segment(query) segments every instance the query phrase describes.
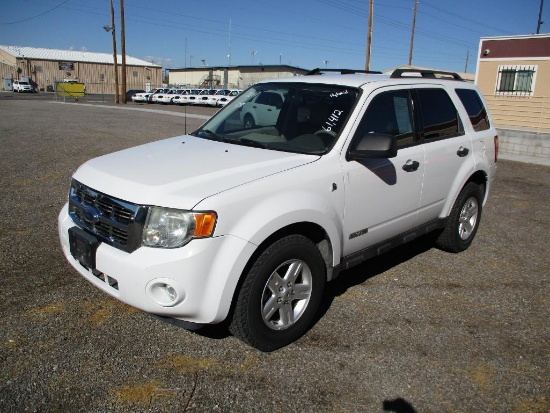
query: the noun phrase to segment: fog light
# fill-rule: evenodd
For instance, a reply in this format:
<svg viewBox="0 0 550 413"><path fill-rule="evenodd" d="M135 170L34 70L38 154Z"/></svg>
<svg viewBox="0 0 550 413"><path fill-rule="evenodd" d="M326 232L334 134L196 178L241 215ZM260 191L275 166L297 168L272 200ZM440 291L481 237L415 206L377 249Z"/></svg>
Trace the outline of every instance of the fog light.
<svg viewBox="0 0 550 413"><path fill-rule="evenodd" d="M168 297L172 302L177 300L177 293L172 286L168 285L165 285L165 288L168 295Z"/></svg>
<svg viewBox="0 0 550 413"><path fill-rule="evenodd" d="M177 305L185 298L185 294L177 282L172 279L156 279L152 281L147 285L146 290L148 297L157 304L164 307L171 307Z"/></svg>

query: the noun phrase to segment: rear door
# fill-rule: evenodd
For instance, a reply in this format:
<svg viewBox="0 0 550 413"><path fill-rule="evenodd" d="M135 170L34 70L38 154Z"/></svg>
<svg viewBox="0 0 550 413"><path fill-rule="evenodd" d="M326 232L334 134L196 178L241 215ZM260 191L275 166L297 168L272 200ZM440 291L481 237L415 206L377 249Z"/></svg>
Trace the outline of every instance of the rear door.
<svg viewBox="0 0 550 413"><path fill-rule="evenodd" d="M421 224L442 216L446 216L450 207L463 184L474 171L474 162L471 136L466 133L455 104L445 89L437 86L428 86L414 89L415 106L419 114L420 127L425 155L424 183L419 211L419 220Z"/></svg>

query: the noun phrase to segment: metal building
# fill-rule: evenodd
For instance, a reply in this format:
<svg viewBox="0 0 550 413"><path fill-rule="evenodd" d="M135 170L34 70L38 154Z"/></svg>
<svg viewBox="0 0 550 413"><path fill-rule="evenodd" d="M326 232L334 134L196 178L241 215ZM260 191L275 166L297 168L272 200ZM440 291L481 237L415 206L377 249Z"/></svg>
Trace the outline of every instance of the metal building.
<svg viewBox="0 0 550 413"><path fill-rule="evenodd" d="M56 83L69 79L84 83L87 93L99 93L114 94L114 63L112 54L70 50L63 50L0 45L0 74L2 81L0 87L7 91L12 81L27 77L37 91L53 91ZM138 89L148 90L162 85L162 66L126 55L126 68L127 90ZM120 90L121 68L122 56L118 54L117 58Z"/></svg>
<svg viewBox="0 0 550 413"><path fill-rule="evenodd" d="M208 88L223 88L242 89L259 82L263 80L303 75L309 71L298 67L283 65L246 65L242 66L228 66L181 68L169 69L169 83L173 85L177 85Z"/></svg>

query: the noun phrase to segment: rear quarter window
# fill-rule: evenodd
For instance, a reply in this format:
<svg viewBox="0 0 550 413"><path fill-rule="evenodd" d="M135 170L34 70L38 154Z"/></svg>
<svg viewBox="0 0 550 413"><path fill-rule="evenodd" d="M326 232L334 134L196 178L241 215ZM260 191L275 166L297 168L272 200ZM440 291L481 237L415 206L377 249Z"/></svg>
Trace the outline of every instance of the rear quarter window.
<svg viewBox="0 0 550 413"><path fill-rule="evenodd" d="M487 111L477 92L471 89L456 89L456 92L464 107L469 117L471 124L476 132L489 129L490 127Z"/></svg>

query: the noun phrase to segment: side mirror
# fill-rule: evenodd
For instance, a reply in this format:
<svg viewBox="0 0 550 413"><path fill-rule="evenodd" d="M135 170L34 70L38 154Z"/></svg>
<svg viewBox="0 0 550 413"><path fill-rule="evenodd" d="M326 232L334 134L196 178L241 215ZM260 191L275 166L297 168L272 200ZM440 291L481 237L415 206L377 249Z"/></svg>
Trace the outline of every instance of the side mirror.
<svg viewBox="0 0 550 413"><path fill-rule="evenodd" d="M369 133L364 135L359 139L353 141L347 155L347 160L356 160L372 158L392 158L397 156L397 141L395 136L385 134L373 133Z"/></svg>

